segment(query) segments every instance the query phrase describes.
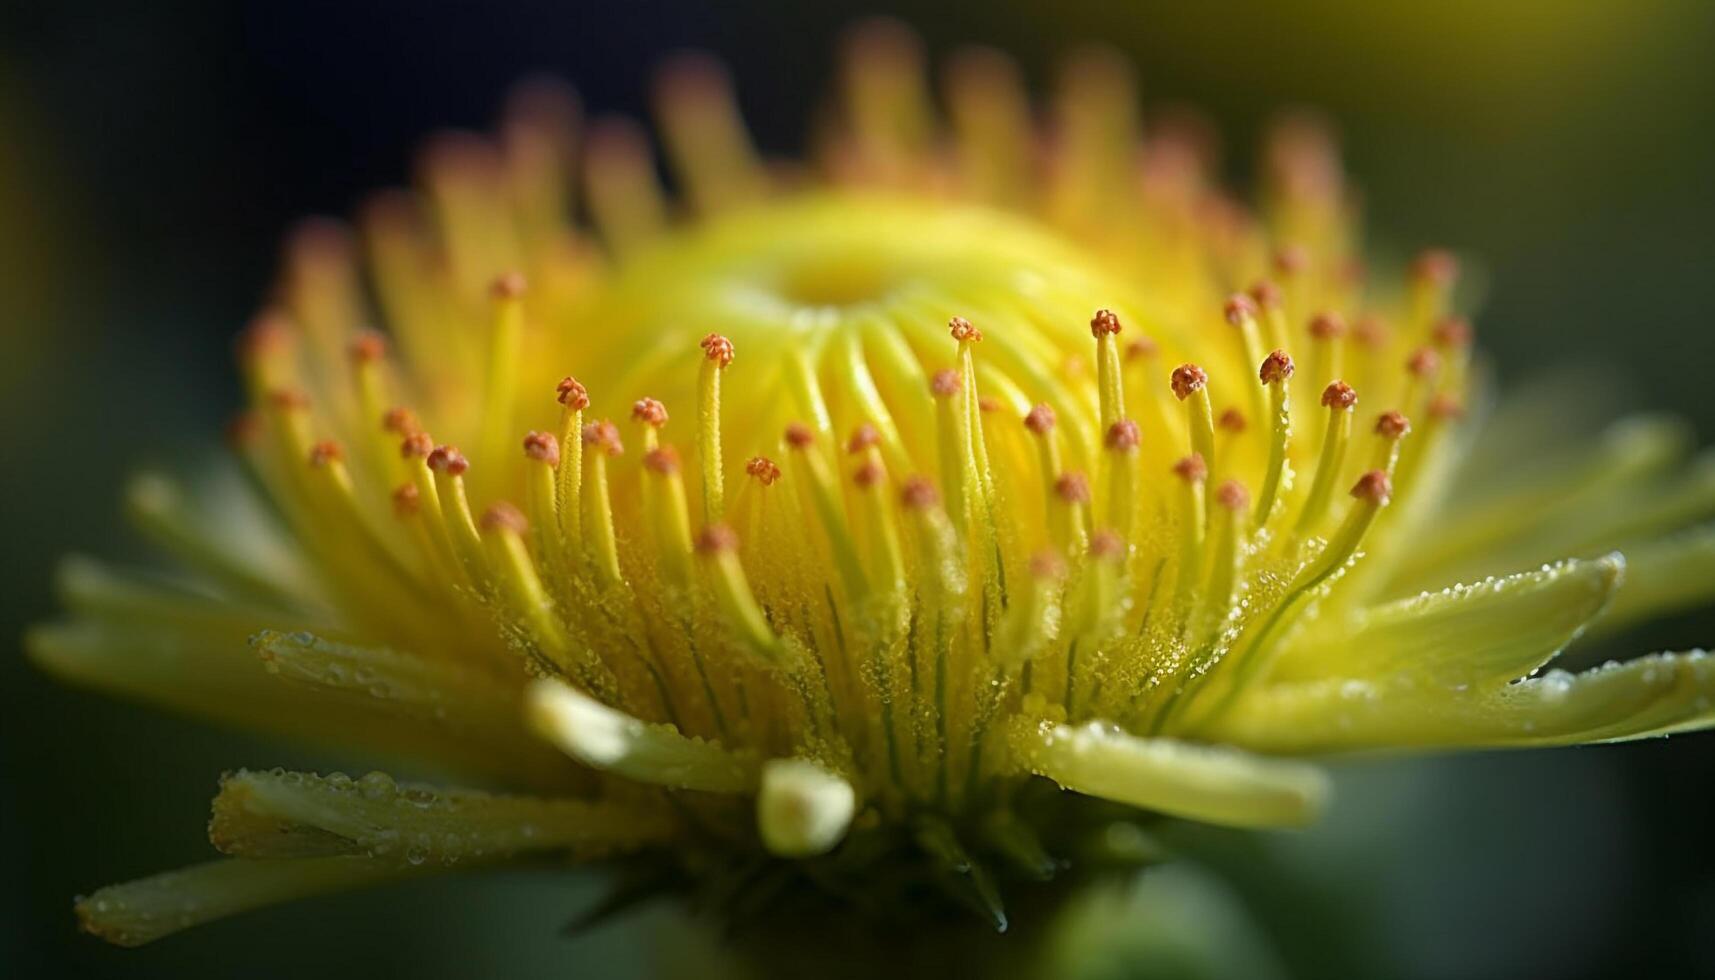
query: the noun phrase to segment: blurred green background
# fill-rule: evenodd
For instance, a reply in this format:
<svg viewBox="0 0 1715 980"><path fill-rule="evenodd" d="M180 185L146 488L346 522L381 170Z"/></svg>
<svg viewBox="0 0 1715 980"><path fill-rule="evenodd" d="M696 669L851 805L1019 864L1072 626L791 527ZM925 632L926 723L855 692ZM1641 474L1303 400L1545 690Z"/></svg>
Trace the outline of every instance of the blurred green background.
<svg viewBox="0 0 1715 980"><path fill-rule="evenodd" d="M1279 107L1313 102L1338 119L1376 237L1400 249L1437 242L1480 256L1488 290L1478 329L1509 383L1552 364L1591 363L1604 372L1599 394L1684 414L1715 438L1709 374L1715 367L1715 68L1715 3L1617 0L1405 3L1058 3L636 2L632 3L112 3L0 5L0 544L0 976L412 976L635 976L679 942L648 943L666 913L569 942L556 929L593 897L588 883L545 874L433 883L317 902L215 925L142 951L112 951L73 933L71 894L209 856L202 825L217 774L239 764L331 767L352 762L202 727L52 685L25 665L14 642L24 624L53 615L49 572L61 552L143 553L117 522L117 481L140 461L191 461L211 447L236 397L229 342L268 284L278 235L299 214L349 211L365 190L404 179L414 143L439 125L483 126L511 80L542 68L573 79L595 111L641 112L651 63L679 47L706 47L728 58L763 147L784 154L802 137L840 26L858 14L887 10L914 22L937 54L970 39L1013 50L1040 86L1068 46L1103 40L1136 58L1150 107L1190 101L1220 123L1234 174L1242 176L1258 125ZM1185 936L1210 900L1288 976L1436 977L1715 976L1715 849L1710 846L1715 737L1629 746L1344 767L1332 817L1310 833L1251 838L1209 833L1205 842L1229 884L1177 888L1172 877L1113 910L1110 937ZM1704 614L1657 625L1621 652L1715 640L1715 618ZM1103 975L1145 975L1146 959Z"/></svg>

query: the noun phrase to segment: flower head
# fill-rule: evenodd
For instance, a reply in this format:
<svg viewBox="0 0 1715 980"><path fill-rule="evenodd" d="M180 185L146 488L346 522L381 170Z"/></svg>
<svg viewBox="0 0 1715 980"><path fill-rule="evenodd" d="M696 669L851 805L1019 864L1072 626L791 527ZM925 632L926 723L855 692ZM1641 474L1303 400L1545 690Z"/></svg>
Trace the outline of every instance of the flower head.
<svg viewBox="0 0 1715 980"><path fill-rule="evenodd" d="M750 147L719 69L697 60L667 72L659 92L662 138L692 216L675 222L634 127L600 120L574 140L572 102L540 87L519 96L495 140L448 136L428 149L420 194L386 193L363 212L361 248L334 224L313 224L290 241L280 294L239 345L250 404L233 444L260 493L203 498L160 475L133 484L131 514L187 571L184 586L72 562L61 579L73 620L31 634L36 660L66 678L228 721L300 735L478 790L274 770L228 774L216 798L209 836L227 860L100 890L77 905L87 929L127 945L254 905L440 869L569 855L657 861L687 887L771 865L792 888L843 912L963 904L1004 927L1006 894L1060 873L1114 810L1249 827L1313 820L1327 789L1319 769L1291 757L1349 750L1548 745L1662 734L1708 725L1715 670L1698 654L1659 654L1583 673L1535 673L1580 635L1710 597L1715 535L1684 528L1715 513L1715 468L1680 469L1678 428L1652 419L1619 427L1583 453L1533 461L1527 441L1493 470L1461 466L1486 391L1471 363L1470 323L1453 315L1456 263L1432 251L1399 277L1365 281L1339 159L1322 128L1295 119L1270 141L1258 214L1226 195L1191 136L1168 128L1139 145L1126 73L1105 57L1075 63L1042 143L1011 70L993 54L957 63L940 128L910 39L886 30L854 43L839 123L817 156L825 179L783 180Z"/></svg>

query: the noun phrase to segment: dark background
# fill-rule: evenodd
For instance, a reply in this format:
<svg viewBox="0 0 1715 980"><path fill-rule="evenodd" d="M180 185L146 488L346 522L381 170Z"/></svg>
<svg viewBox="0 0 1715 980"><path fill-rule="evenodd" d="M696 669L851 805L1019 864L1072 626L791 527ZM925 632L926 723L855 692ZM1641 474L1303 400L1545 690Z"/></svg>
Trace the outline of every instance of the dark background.
<svg viewBox="0 0 1715 980"><path fill-rule="evenodd" d="M73 933L72 893L210 856L201 830L217 773L240 764L336 765L295 748L223 733L52 685L25 665L13 641L24 624L52 616L51 563L68 548L123 556L141 553L115 517L118 480L141 461L195 459L236 401L229 342L267 285L281 231L306 212L346 213L367 190L406 179L413 145L436 127L485 125L510 81L543 68L573 79L594 111L642 112L650 65L679 47L711 48L733 64L745 109L765 150L791 153L828 78L837 29L860 12L889 9L917 24L936 54L969 39L1014 50L1039 86L1069 45L1101 39L1136 57L1150 105L1194 101L1222 125L1235 174L1242 174L1257 125L1281 105L1315 102L1339 119L1377 237L1399 248L1438 242L1478 255L1488 289L1478 326L1506 381L1553 363L1594 362L1633 403L1683 413L1714 437L1711 259L1715 257L1715 4L1607 1L1419 4L1057 3L636 2L399 3L362 4L173 2L0 4L0 700L0 975L13 976L421 975L634 975L647 960L636 925L571 942L554 929L590 899L586 884L546 875L445 882L318 902L223 923L140 952L112 951ZM1333 817L1315 832L1227 848L1239 894L1295 974L1421 977L1715 976L1715 867L1710 802L1715 736L1618 747L1349 767ZM1684 647L1715 637L1715 619L1702 615L1659 625L1627 648Z"/></svg>

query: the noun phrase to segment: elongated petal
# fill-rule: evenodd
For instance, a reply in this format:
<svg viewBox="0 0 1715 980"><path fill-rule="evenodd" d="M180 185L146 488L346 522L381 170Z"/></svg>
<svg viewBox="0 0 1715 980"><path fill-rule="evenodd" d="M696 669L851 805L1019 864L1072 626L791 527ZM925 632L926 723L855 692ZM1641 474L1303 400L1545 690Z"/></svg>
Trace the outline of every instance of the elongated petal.
<svg viewBox="0 0 1715 980"><path fill-rule="evenodd" d="M530 786L566 786L570 768L561 756L531 737L520 715L521 693L515 682L505 681L472 665L450 660L432 660L396 650L337 642L312 633L264 630L249 640L264 669L286 688L302 689L322 706L334 706L369 719L438 752L440 758L458 760L463 771L501 773L525 780Z"/></svg>
<svg viewBox="0 0 1715 980"><path fill-rule="evenodd" d="M1715 720L1715 659L1698 650L1682 654L1655 654L1621 664L1611 664L1574 675L1560 670L1486 692L1445 687L1352 680L1282 684L1247 695L1200 733L1259 751L1289 753L1423 748L1544 746L1621 740L1705 727Z"/></svg>
<svg viewBox="0 0 1715 980"><path fill-rule="evenodd" d="M500 775L540 787L564 786L572 773L549 752L542 751L515 715L486 725L463 713L464 697L455 693L437 713L433 704L420 702L425 690L420 678L407 685L398 653L388 663L355 661L349 648L334 649L303 633L277 634L299 640L264 644L261 656L251 650L251 635L264 625L285 625L246 605L217 600L78 558L61 567L60 589L82 618L72 622L35 627L25 637L26 650L39 667L71 682L239 727L264 731L490 777ZM460 676L452 691L469 688L479 717L482 692L493 685L470 685ZM346 697L326 697L326 687L338 687ZM414 703L415 715L405 717L405 705Z"/></svg>
<svg viewBox="0 0 1715 980"><path fill-rule="evenodd" d="M1081 726L1055 725L1021 726L1012 732L1012 748L1023 765L1073 791L1163 813L1209 823L1243 827L1298 826L1314 820L1327 796L1326 776L1315 766L1255 757L1242 752L1163 738L1141 738L1093 721Z"/></svg>
<svg viewBox="0 0 1715 980"><path fill-rule="evenodd" d="M1362 613L1353 632L1336 640L1311 640L1290 652L1274 674L1281 681L1329 678L1390 678L1401 675L1430 684L1492 687L1510 682L1540 667L1579 635L1600 614L1621 585L1627 565L1618 553L1591 561L1566 561L1537 570L1389 603Z"/></svg>
<svg viewBox="0 0 1715 980"><path fill-rule="evenodd" d="M81 928L119 946L139 946L187 928L257 908L322 894L356 889L411 875L417 871L407 864L356 857L325 857L260 861L233 859L211 862L100 889L75 903Z"/></svg>
<svg viewBox="0 0 1715 980"><path fill-rule="evenodd" d="M491 795L475 791L400 784L378 771L354 780L341 774L322 776L308 773L239 771L226 777L214 802L209 831L214 845L228 855L263 858L360 855L417 864L493 860L523 853L569 849L581 854L630 849L671 834L673 824L663 810L618 803Z"/></svg>
<svg viewBox="0 0 1715 980"><path fill-rule="evenodd" d="M670 725L651 724L613 709L555 680L535 681L526 695L526 715L536 733L584 764L642 782L676 788L726 793L746 792L756 787L759 766L753 757L729 751L714 742L683 735Z"/></svg>

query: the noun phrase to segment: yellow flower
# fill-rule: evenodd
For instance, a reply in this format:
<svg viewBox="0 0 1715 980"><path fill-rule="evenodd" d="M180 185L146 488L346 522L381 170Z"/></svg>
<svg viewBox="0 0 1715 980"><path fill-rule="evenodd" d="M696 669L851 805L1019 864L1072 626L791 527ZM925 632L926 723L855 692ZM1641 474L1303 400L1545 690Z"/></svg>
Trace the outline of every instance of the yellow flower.
<svg viewBox="0 0 1715 980"><path fill-rule="evenodd" d="M809 167L774 166L757 157L717 68L691 61L666 74L658 95L662 136L683 200L664 195L639 132L613 120L580 128L569 97L538 86L513 102L496 140L450 135L429 148L418 190L381 195L361 216L361 250L332 222L310 224L291 241L279 290L240 345L250 407L231 432L247 478L194 487L150 474L129 490L131 516L178 564L168 577L68 562L60 584L74 618L30 634L35 660L64 678L229 722L305 737L475 789L269 770L227 774L215 799L209 837L226 859L98 891L77 904L85 929L125 945L268 903L448 868L608 856L659 869L733 918L776 910L885 916L962 903L1004 928L1004 898L1147 849L1115 827L1161 815L1244 827L1304 824L1325 799L1324 775L1297 757L1355 750L1553 745L1665 734L1709 725L1715 672L1701 653L1659 654L1575 675L1542 667L1582 634L1707 601L1715 587L1715 532L1683 529L1715 513L1715 466L1687 465L1680 426L1643 418L1569 451L1544 448L1553 406L1502 407L1479 443L1489 391L1454 303L1455 261L1428 252L1400 276L1363 273L1349 189L1323 130L1299 118L1271 135L1255 214L1225 194L1196 126L1166 122L1141 143L1125 67L1101 55L1074 62L1040 130L1008 61L988 51L961 55L948 74L941 124L911 39L885 26L857 36L837 113Z"/></svg>

